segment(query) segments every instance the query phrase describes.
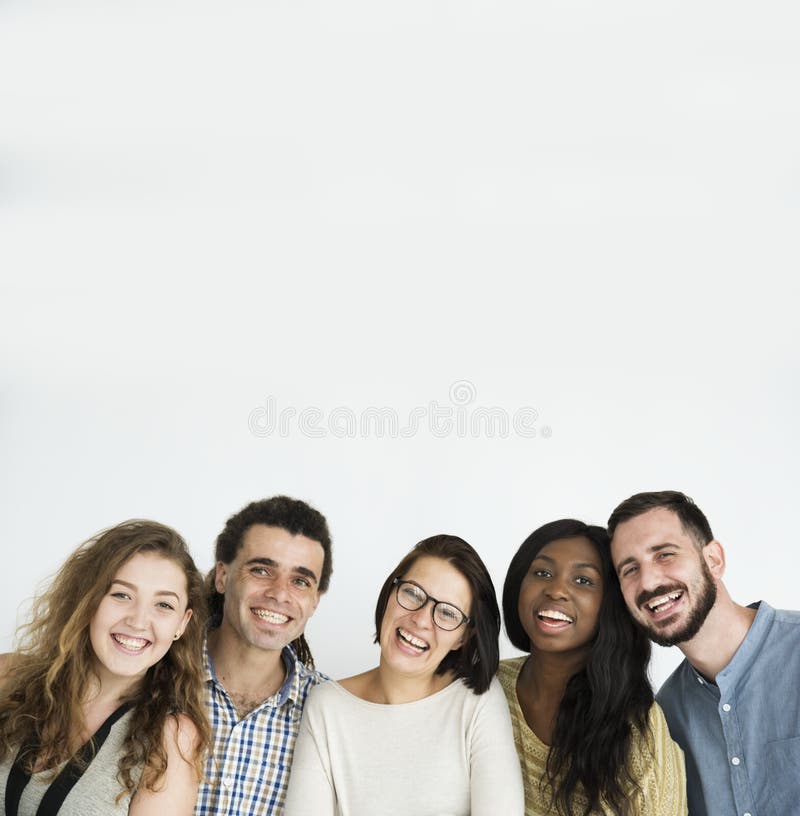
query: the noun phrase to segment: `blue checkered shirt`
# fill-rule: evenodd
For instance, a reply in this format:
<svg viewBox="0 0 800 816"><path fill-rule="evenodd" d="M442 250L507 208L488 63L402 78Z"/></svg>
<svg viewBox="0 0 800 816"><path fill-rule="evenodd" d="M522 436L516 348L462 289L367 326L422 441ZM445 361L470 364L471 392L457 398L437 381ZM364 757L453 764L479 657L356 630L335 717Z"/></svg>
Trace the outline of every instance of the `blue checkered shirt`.
<svg viewBox="0 0 800 816"><path fill-rule="evenodd" d="M205 700L207 713L213 732L213 747L206 764L205 777L199 787L195 816L267 816L282 813L293 752L305 701L310 688L330 678L300 663L290 647L285 647L282 656L286 669L286 679L278 692L241 719L226 691L216 677L205 643L203 659L206 687Z"/></svg>

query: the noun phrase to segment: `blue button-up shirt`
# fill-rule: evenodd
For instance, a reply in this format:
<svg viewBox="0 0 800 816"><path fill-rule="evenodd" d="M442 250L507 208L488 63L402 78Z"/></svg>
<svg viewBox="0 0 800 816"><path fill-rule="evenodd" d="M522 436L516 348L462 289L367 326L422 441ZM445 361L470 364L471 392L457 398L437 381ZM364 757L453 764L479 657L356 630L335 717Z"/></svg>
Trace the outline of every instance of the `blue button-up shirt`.
<svg viewBox="0 0 800 816"><path fill-rule="evenodd" d="M282 656L286 670L286 678L279 691L241 719L227 692L217 679L206 644L204 648L204 669L206 684L206 707L213 733L213 744L208 757L204 778L200 785L194 816L271 816L282 813L294 747L306 697L312 687L329 678L305 666L288 646L283 649Z"/></svg>
<svg viewBox="0 0 800 816"><path fill-rule="evenodd" d="M685 659L659 690L657 699L664 711L672 736L685 752L689 816L798 816L800 812L800 612L775 610L764 602L753 605L758 611L744 640L729 663L715 678L716 684L707 682Z"/></svg>

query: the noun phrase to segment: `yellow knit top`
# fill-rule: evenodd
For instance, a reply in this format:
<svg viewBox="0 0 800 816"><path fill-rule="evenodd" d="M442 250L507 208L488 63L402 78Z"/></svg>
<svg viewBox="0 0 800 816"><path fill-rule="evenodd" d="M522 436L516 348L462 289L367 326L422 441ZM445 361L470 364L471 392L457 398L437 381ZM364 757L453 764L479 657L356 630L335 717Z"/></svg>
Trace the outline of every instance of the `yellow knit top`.
<svg viewBox="0 0 800 816"><path fill-rule="evenodd" d="M635 816L687 816L687 808L685 769L683 751L671 740L662 709L654 703L648 715L648 724L652 734L654 751L652 756L643 738L635 734L631 760L631 769L642 790L633 794ZM546 783L545 770L549 747L540 740L528 725L520 706L516 691L517 677L527 657L520 657L501 661L497 676L507 697L514 733L515 743L520 760L525 790L525 816L543 816L557 812L550 805L550 793ZM578 808L585 808L588 803L579 788L573 798ZM615 816L610 809L603 809L602 816Z"/></svg>

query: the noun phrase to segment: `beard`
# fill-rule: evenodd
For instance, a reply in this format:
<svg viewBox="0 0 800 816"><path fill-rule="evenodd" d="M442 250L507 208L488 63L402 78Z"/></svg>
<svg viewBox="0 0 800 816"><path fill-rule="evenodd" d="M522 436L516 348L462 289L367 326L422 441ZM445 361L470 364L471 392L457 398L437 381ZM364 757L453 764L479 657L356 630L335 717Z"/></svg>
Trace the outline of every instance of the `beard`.
<svg viewBox="0 0 800 816"><path fill-rule="evenodd" d="M666 647L676 645L690 640L696 636L714 605L717 595L717 588L705 560L700 558L700 578L693 590L693 601L688 613L688 617L680 628L668 633L648 622L635 618L637 624L655 644ZM673 586L663 586L657 588L639 601L640 605L649 599L680 590L690 597L688 587L684 584L677 584Z"/></svg>

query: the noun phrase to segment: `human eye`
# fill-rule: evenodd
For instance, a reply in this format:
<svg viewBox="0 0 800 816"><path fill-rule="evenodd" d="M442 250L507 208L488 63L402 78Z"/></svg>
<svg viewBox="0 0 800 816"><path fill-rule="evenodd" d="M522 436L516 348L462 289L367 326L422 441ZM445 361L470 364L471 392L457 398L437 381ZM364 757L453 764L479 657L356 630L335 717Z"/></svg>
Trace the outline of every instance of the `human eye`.
<svg viewBox="0 0 800 816"><path fill-rule="evenodd" d="M257 577L264 577L270 575L270 570L266 566L260 565L255 565L251 567L250 572L253 575Z"/></svg>
<svg viewBox="0 0 800 816"><path fill-rule="evenodd" d="M311 587L311 583L309 579L301 576L293 578L293 584L297 587L302 589L306 589Z"/></svg>
<svg viewBox="0 0 800 816"><path fill-rule="evenodd" d="M110 593L111 596L120 600L131 600L131 595L127 592L121 590L117 590Z"/></svg>
<svg viewBox="0 0 800 816"><path fill-rule="evenodd" d="M532 570L532 574L536 577L543 578L547 578L551 577L551 572L544 568L536 568Z"/></svg>
<svg viewBox="0 0 800 816"><path fill-rule="evenodd" d="M595 581L586 576L576 576L575 581L578 584L584 586L593 586Z"/></svg>
<svg viewBox="0 0 800 816"><path fill-rule="evenodd" d="M157 608L168 611L174 611L175 607L169 602L165 601L161 601L157 603Z"/></svg>
<svg viewBox="0 0 800 816"><path fill-rule="evenodd" d="M638 565L631 564L624 567L619 573L619 578L627 578L633 576L638 570Z"/></svg>
<svg viewBox="0 0 800 816"><path fill-rule="evenodd" d="M439 617L443 622L451 624L459 623L461 620L461 612L456 608L447 604L440 604L437 608L437 612Z"/></svg>
<svg viewBox="0 0 800 816"><path fill-rule="evenodd" d="M424 602L424 595L421 589L413 584L407 583L400 586L400 593L403 599L411 604L422 605Z"/></svg>
<svg viewBox="0 0 800 816"><path fill-rule="evenodd" d="M663 551L658 553L657 559L662 561L664 560L668 560L674 555L674 551Z"/></svg>

